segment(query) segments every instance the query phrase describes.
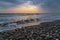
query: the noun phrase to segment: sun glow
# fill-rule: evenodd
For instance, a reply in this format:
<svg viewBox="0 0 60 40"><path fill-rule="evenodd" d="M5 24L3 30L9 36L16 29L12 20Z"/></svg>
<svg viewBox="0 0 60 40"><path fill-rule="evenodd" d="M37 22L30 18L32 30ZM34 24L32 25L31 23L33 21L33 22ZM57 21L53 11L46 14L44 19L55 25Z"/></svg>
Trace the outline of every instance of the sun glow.
<svg viewBox="0 0 60 40"><path fill-rule="evenodd" d="M39 11L38 7L30 5L31 6L23 6L19 8L17 8L14 10L15 12L26 13L38 13Z"/></svg>
<svg viewBox="0 0 60 40"><path fill-rule="evenodd" d="M9 9L5 10L5 12L12 13L42 13L43 11L43 10L40 6L36 5L33 4L32 1L27 1L27 2L22 4L15 7L13 7Z"/></svg>

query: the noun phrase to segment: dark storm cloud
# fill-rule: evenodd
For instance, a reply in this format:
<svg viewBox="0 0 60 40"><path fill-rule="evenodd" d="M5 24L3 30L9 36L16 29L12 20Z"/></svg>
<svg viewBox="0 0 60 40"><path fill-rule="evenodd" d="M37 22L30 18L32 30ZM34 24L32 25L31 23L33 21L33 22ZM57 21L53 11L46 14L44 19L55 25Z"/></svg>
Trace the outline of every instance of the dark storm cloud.
<svg viewBox="0 0 60 40"><path fill-rule="evenodd" d="M45 1L41 6L46 10L48 10L48 12L60 12L60 0L45 0Z"/></svg>
<svg viewBox="0 0 60 40"><path fill-rule="evenodd" d="M60 0L31 0L35 3L33 4L39 4L42 8L48 12L60 12Z"/></svg>
<svg viewBox="0 0 60 40"><path fill-rule="evenodd" d="M34 5L39 5L45 10L49 12L60 12L60 0L29 0L32 1ZM0 9L5 8L15 7L15 6L25 3L26 1L30 1L28 0L0 0Z"/></svg>
<svg viewBox="0 0 60 40"><path fill-rule="evenodd" d="M7 2L16 3L18 1L16 0L0 0L1 1Z"/></svg>
<svg viewBox="0 0 60 40"><path fill-rule="evenodd" d="M7 8L16 6L21 4L25 2L24 0L0 0L0 8Z"/></svg>

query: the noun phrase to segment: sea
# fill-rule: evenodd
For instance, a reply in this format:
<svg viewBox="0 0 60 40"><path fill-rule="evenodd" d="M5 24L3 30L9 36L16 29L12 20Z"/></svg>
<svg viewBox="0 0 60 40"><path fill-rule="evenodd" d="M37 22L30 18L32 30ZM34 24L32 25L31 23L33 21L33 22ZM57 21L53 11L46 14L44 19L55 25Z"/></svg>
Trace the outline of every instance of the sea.
<svg viewBox="0 0 60 40"><path fill-rule="evenodd" d="M32 16L38 17L41 21L42 22L48 22L58 20L60 20L60 13L46 13L34 14L25 14L13 13L0 13L0 24L6 23L18 21L22 19L24 19L29 16L31 17ZM16 28L20 28L22 26L17 27L19 26L17 26L13 27L15 26L9 27L10 26L7 27L3 26L3 27L0 25L0 32L12 29ZM15 25L16 25L16 24L15 23Z"/></svg>

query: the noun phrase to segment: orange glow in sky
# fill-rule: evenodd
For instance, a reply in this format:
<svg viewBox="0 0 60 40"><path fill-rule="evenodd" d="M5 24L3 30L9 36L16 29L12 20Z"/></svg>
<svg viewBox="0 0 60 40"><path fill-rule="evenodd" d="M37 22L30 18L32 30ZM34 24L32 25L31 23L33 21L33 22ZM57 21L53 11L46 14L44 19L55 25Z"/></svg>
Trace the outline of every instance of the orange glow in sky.
<svg viewBox="0 0 60 40"><path fill-rule="evenodd" d="M34 4L30 1L27 1L26 3L19 5L15 7L9 8L11 9L3 10L4 14L5 12L10 13L42 13L43 11L44 10L40 7L36 5L32 5Z"/></svg>
<svg viewBox="0 0 60 40"><path fill-rule="evenodd" d="M21 4L14 7L9 8L1 10L2 13L43 13L44 11L42 7L38 5L34 5L32 1L28 1L25 3Z"/></svg>
<svg viewBox="0 0 60 40"><path fill-rule="evenodd" d="M20 6L13 8L8 9L4 11L4 10L2 11L9 13L42 13L43 12L42 8L37 7L39 6L32 5L29 5L25 6Z"/></svg>
<svg viewBox="0 0 60 40"><path fill-rule="evenodd" d="M38 10L40 9L36 6L31 5L27 6L21 6L19 9L19 7L14 9L13 11L17 12L18 13L38 13L42 11L43 10Z"/></svg>

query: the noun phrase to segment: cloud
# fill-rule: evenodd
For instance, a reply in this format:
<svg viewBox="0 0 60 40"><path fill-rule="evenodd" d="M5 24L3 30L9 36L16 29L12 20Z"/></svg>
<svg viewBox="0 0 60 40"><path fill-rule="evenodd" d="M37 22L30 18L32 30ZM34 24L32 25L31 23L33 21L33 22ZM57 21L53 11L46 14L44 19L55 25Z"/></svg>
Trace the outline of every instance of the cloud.
<svg viewBox="0 0 60 40"><path fill-rule="evenodd" d="M0 7L1 9L6 8L13 6L15 5L13 3L5 2L0 1Z"/></svg>
<svg viewBox="0 0 60 40"><path fill-rule="evenodd" d="M19 5L19 6L23 6L21 5L25 3L28 1L28 3L26 4L32 4L32 3L33 1L33 6L34 5L37 5L44 10L46 11L44 12L60 12L60 0L30 0L29 2L29 0L0 0L0 10L2 13L4 11L1 11L3 9L4 10L9 9L15 7ZM31 3L30 1L31 1L32 1Z"/></svg>
<svg viewBox="0 0 60 40"><path fill-rule="evenodd" d="M55 12L53 13L58 12L60 12L60 0L45 0L42 5L41 5L43 9L44 9L48 12Z"/></svg>
<svg viewBox="0 0 60 40"><path fill-rule="evenodd" d="M3 12L8 13L40 13L38 12L42 13L42 7L41 9L38 5L34 5L32 1L26 1L26 2L22 4L15 7L9 8L5 10L3 10Z"/></svg>
<svg viewBox="0 0 60 40"><path fill-rule="evenodd" d="M24 0L0 0L0 7L1 9L6 8L14 7L21 4L27 2Z"/></svg>

